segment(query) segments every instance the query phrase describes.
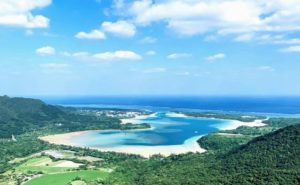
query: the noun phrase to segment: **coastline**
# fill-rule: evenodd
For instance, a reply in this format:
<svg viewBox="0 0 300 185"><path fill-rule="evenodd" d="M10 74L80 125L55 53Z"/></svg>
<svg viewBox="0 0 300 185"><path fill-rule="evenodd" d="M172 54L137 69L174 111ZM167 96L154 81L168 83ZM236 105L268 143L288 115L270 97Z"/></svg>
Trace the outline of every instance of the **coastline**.
<svg viewBox="0 0 300 185"><path fill-rule="evenodd" d="M266 124L262 122L266 120L265 119L263 120L258 120L258 119L252 122L244 122L236 120L226 120L230 122L230 124L226 124L216 125L214 126L220 130L232 130L236 129L241 126L256 127L261 127L266 125Z"/></svg>
<svg viewBox="0 0 300 185"><path fill-rule="evenodd" d="M140 122L139 120L148 118L153 117L155 117L156 113L151 113L153 114L145 115L137 115L133 118L129 118L119 119L121 120L121 124L125 124L130 123L135 124L139 124Z"/></svg>
<svg viewBox="0 0 300 185"><path fill-rule="evenodd" d="M201 136L196 136L186 140L183 144L179 145L161 145L155 146L133 145L127 145L111 147L89 147L89 148L104 152L116 152L130 154L140 155L147 158L158 154L165 156L168 156L174 154L181 154L190 152L197 153L195 152L202 153L206 151L205 149L201 148L197 141ZM76 147L84 147L77 143L71 142L73 137L79 136L93 132L101 132L118 131L116 130L88 130L86 131L82 131L51 135L39 137L39 139L52 144L65 145ZM245 122L234 120L227 120L228 122L224 124L218 125L213 125L220 130L232 130L237 128L240 126L258 127L266 125L262 122L265 120L256 120L252 122ZM150 115L144 116L146 115L138 116L128 119L125 120L133 123L132 120L137 124L140 123L138 119L144 119L148 117L152 117L155 113ZM144 129L134 129L133 132L136 132L140 130L146 130ZM123 123L123 119L121 124L127 124ZM177 114L173 114L174 117ZM153 129L152 127L148 129Z"/></svg>
<svg viewBox="0 0 300 185"><path fill-rule="evenodd" d="M197 141L201 136L198 136L187 139L182 145L161 145L155 146L131 145L127 145L112 147L105 147L101 148L95 147L87 147L93 149L104 152L116 152L130 154L140 155L146 158L159 154L164 156L168 156L174 154L181 154L191 152L197 153L202 153L206 151L205 149L201 148ZM80 136L86 134L93 132L102 132L117 131L115 130L90 130L88 131L82 131L74 132L44 136L39 137L40 140L53 144L60 145L64 145L76 147L84 147L72 142L72 137ZM138 130L133 130L136 131Z"/></svg>

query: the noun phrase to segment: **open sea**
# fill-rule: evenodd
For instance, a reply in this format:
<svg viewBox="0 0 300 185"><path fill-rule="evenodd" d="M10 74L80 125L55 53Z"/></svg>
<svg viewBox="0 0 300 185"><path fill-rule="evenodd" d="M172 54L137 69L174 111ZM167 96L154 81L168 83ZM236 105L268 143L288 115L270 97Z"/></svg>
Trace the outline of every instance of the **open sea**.
<svg viewBox="0 0 300 185"><path fill-rule="evenodd" d="M205 97L191 96L85 96L79 97L37 97L48 103L52 104L95 107L126 108L140 109L163 110L185 110L202 111L211 110L215 111L236 112L259 113L290 114L300 114L300 97L215 97L209 96Z"/></svg>

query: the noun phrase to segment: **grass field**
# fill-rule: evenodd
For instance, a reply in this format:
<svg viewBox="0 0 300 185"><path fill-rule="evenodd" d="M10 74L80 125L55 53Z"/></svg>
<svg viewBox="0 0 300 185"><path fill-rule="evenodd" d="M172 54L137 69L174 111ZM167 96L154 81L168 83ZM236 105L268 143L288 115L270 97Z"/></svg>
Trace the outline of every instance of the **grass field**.
<svg viewBox="0 0 300 185"><path fill-rule="evenodd" d="M4 173L3 180L0 176L0 185L14 185L19 183L17 182L26 182L25 185L68 185L72 182L72 185L85 185L90 182L98 184L95 181L106 178L113 169L111 168L96 168L92 165L88 165L88 167L86 170L80 169L81 163L73 162L73 159L78 159L87 161L91 162L98 161L102 161L102 159L89 156L78 156L73 153L75 152L51 150L42 152L46 155L40 155L43 153L41 152L22 158L17 158L12 160L12 164L16 164L13 170L10 170ZM58 156L59 157L53 160L54 156Z"/></svg>
<svg viewBox="0 0 300 185"><path fill-rule="evenodd" d="M64 172L70 169L73 169L77 167L67 166L61 166L67 160L52 161L49 157L45 156L41 156L43 157L38 157L30 159L16 168L17 171L25 172L30 171L35 171L39 172L40 171L47 174L50 173Z"/></svg>
<svg viewBox="0 0 300 185"><path fill-rule="evenodd" d="M79 177L83 180L87 182L94 181L98 179L103 179L107 177L109 173L101 171L95 170L88 170L84 171L79 171L62 173L54 174L50 174L35 178L25 184L26 185L41 185L45 184L54 185L66 185L71 182L77 177Z"/></svg>

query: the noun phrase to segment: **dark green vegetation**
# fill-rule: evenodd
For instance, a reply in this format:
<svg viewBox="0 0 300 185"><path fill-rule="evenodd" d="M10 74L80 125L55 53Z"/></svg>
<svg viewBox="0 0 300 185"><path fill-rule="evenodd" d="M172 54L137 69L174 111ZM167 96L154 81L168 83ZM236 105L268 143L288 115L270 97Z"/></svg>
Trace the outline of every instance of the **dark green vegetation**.
<svg viewBox="0 0 300 185"><path fill-rule="evenodd" d="M138 125L140 126L130 125L121 125L119 119L102 115L97 116L93 115L85 114L80 114L76 112L76 109L72 108L65 108L57 106L48 105L43 102L39 100L23 98L10 98L6 96L0 96L0 138L10 138L12 134L17 135L37 130L46 129L50 129L63 132L76 131L86 130L107 129L133 129L130 127L137 128L149 128L149 124Z"/></svg>
<svg viewBox="0 0 300 185"><path fill-rule="evenodd" d="M8 162L12 160L15 158L19 157L23 157L43 150L48 149L50 145L37 139L38 134L36 133L28 133L17 137L18 142L9 141L5 140L0 141L0 157L1 155L0 162L0 173L2 173L9 169L13 167L14 166Z"/></svg>
<svg viewBox="0 0 300 185"><path fill-rule="evenodd" d="M300 184L300 124L286 127L265 135L257 137L247 143L247 139L243 137L237 140L214 137L209 139L200 140L200 143L208 142L206 147L213 150L201 155L197 154L190 154L174 156L163 158L158 156L154 157L147 161L132 161L124 163L121 167L117 168L110 177L107 184L136 184L140 185L147 184L162 184L166 185L171 184L177 185L186 184L251 184ZM229 149L222 145L229 145ZM242 145L239 143L246 143Z"/></svg>
<svg viewBox="0 0 300 185"><path fill-rule="evenodd" d="M263 116L251 115L247 115L235 113L231 113L215 112L181 112L184 114L188 116L195 117L211 118L224 119L232 120L236 120L244 122L250 122L254 121L258 119L264 119L267 117Z"/></svg>
<svg viewBox="0 0 300 185"><path fill-rule="evenodd" d="M136 155L129 155L111 152L101 152L89 149L49 144L38 139L39 136L71 131L95 129L140 129L149 127L148 124L135 125L133 124L121 125L118 117L109 117L104 114L101 109L85 109L67 108L48 105L38 100L19 98L10 98L5 96L0 98L0 185L7 185L12 177L15 184L19 184L27 178L35 178L27 184L52 184L56 181L58 185L69 184L73 182L84 184L97 184L150 185L155 184L170 185L178 185L189 184L193 185L210 184L300 184L300 119L294 118L273 118L264 121L267 126L259 127L249 127L243 126L233 130L215 132L201 138L198 142L207 152L203 154L195 154L173 155L169 157L155 156L147 160ZM217 113L184 113L190 116L240 120L247 122L266 118L259 116L250 116L237 114ZM67 151L73 153L60 159L42 153L47 150ZM79 167L64 166L65 161L81 164ZM9 140L13 133L16 137L17 142ZM112 112L117 116L122 114Z"/></svg>
<svg viewBox="0 0 300 185"><path fill-rule="evenodd" d="M78 171L63 173L54 174L46 175L34 179L25 185L39 185L43 184L56 185L61 185L66 184L66 185L73 180L82 181L85 183L90 183L94 181L93 185L94 184L101 184L102 180L108 176L108 173L96 171L97 170L87 170L83 171Z"/></svg>

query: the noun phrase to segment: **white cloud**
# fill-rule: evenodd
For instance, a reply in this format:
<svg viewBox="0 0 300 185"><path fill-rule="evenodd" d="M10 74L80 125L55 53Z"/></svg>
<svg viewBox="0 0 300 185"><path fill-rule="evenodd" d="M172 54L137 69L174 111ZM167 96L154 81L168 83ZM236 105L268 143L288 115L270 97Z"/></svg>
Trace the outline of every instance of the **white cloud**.
<svg viewBox="0 0 300 185"><path fill-rule="evenodd" d="M54 48L50 46L46 46L44 47L43 47L36 49L36 53L43 56L48 55L54 55L56 52L55 48Z"/></svg>
<svg viewBox="0 0 300 185"><path fill-rule="evenodd" d="M150 50L146 52L146 55L151 56L156 55L156 52L152 50Z"/></svg>
<svg viewBox="0 0 300 185"><path fill-rule="evenodd" d="M281 52L290 53L299 53L300 51L300 45L294 45L296 46L292 46L285 48L284 48L280 50Z"/></svg>
<svg viewBox="0 0 300 185"><path fill-rule="evenodd" d="M125 16L130 17L134 20L135 24L142 25L149 25L156 22L164 22L169 29L183 35L193 35L206 33L210 32L222 35L227 34L237 34L263 32L269 32L273 33L278 32L296 31L300 30L300 0L275 0L271 1L267 0L186 0L160 0L158 1L150 0L128 2L127 6L122 5Z"/></svg>
<svg viewBox="0 0 300 185"><path fill-rule="evenodd" d="M44 28L48 27L50 20L46 17L42 15L33 15L32 12L33 10L43 8L49 6L52 2L52 0L1 0L0 3L0 25L12 26L30 28Z"/></svg>
<svg viewBox="0 0 300 185"><path fill-rule="evenodd" d="M102 31L96 30L92 30L92 31L88 33L86 32L80 32L75 35L76 38L81 39L104 39L106 38L104 33Z"/></svg>
<svg viewBox="0 0 300 185"><path fill-rule="evenodd" d="M152 44L157 42L157 39L153 37L148 36L146 37L145 37L139 41L142 43L145 44Z"/></svg>
<svg viewBox="0 0 300 185"><path fill-rule="evenodd" d="M134 52L130 51L126 51L118 50L120 51L110 52L98 53L92 56L95 58L101 61L105 61L120 60L141 60L142 58L142 57Z"/></svg>
<svg viewBox="0 0 300 185"><path fill-rule="evenodd" d="M133 37L136 33L136 28L133 24L126 21L118 21L116 22L103 22L101 26L101 29L105 32L111 33L117 36L124 37Z"/></svg>
<svg viewBox="0 0 300 185"><path fill-rule="evenodd" d="M300 39L298 38L288 38L287 36L280 34L263 34L245 33L247 34L242 34L237 36L234 40L234 41L241 42L255 41L261 43L282 44L290 45L295 44L300 44Z"/></svg>
<svg viewBox="0 0 300 185"><path fill-rule="evenodd" d="M62 54L67 57L72 57L78 60L89 61L97 61L95 62L102 61L110 61L129 60L135 61L143 59L142 58L142 56L132 51L122 50L118 50L113 52L108 52L96 53L92 54L87 52L78 52L74 53L64 52Z"/></svg>
<svg viewBox="0 0 300 185"><path fill-rule="evenodd" d="M152 69L147 69L142 72L146 73L161 73L166 71L166 69L164 68L150 68Z"/></svg>
<svg viewBox="0 0 300 185"><path fill-rule="evenodd" d="M176 60L175 59L187 58L193 56L191 54L187 53L174 53L167 56L168 59Z"/></svg>
<svg viewBox="0 0 300 185"><path fill-rule="evenodd" d="M211 56L208 56L206 59L206 60L211 62L225 58L227 56L223 53L218 53Z"/></svg>

